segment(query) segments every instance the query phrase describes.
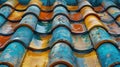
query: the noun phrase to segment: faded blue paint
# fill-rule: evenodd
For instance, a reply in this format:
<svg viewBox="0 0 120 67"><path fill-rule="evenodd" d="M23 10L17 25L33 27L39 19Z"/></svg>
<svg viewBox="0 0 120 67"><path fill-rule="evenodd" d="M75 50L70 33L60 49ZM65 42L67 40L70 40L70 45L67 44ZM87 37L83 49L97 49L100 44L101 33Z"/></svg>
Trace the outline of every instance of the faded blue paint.
<svg viewBox="0 0 120 67"><path fill-rule="evenodd" d="M97 28L93 28L90 32L90 36L94 44L94 46L98 45L96 44L104 40L112 40L111 35L110 37L110 33L109 35L108 32L102 28L100 27L95 27Z"/></svg>
<svg viewBox="0 0 120 67"><path fill-rule="evenodd" d="M50 22L39 21L36 28L36 31L40 33L47 33L51 32L52 27L52 23Z"/></svg>
<svg viewBox="0 0 120 67"><path fill-rule="evenodd" d="M66 6L67 4L65 0L57 0L55 1L61 4Z"/></svg>
<svg viewBox="0 0 120 67"><path fill-rule="evenodd" d="M54 15L61 13L68 15L68 11L63 7L61 6L59 6L55 8L53 12L54 12Z"/></svg>
<svg viewBox="0 0 120 67"><path fill-rule="evenodd" d="M33 34L32 30L27 27L21 27L18 29L17 30L11 38L11 40L16 40L16 39L21 41L24 42L26 46L29 46L29 42L30 43L33 36Z"/></svg>
<svg viewBox="0 0 120 67"><path fill-rule="evenodd" d="M9 67L5 65L4 65L0 65L0 67Z"/></svg>
<svg viewBox="0 0 120 67"><path fill-rule="evenodd" d="M114 18L116 18L119 14L120 16L120 12L119 8L113 7L112 7L107 10L110 15Z"/></svg>
<svg viewBox="0 0 120 67"><path fill-rule="evenodd" d="M35 6L32 6L30 7L26 10L26 14L27 12L31 12L37 15L38 17L40 13L40 9L39 8Z"/></svg>
<svg viewBox="0 0 120 67"><path fill-rule="evenodd" d="M47 6L52 6L54 4L55 0L40 0L42 3L42 5Z"/></svg>
<svg viewBox="0 0 120 67"><path fill-rule="evenodd" d="M118 5L119 7L120 5L120 0L110 0L112 1Z"/></svg>
<svg viewBox="0 0 120 67"><path fill-rule="evenodd" d="M58 26L59 25L63 25L69 28L71 28L71 25L68 18L62 15L60 15L56 16L53 20L52 24L52 28L54 28Z"/></svg>
<svg viewBox="0 0 120 67"><path fill-rule="evenodd" d="M101 4L103 0L88 0L92 5L93 6L95 7L101 5Z"/></svg>
<svg viewBox="0 0 120 67"><path fill-rule="evenodd" d="M59 61L64 61L68 63L68 64L74 66L72 67L76 67L76 59L74 55L73 56L73 51L71 49L67 44L63 43L59 43L55 44L55 45L51 50L50 54L49 55L49 64L51 67L51 64L57 63ZM68 67L67 64L66 66ZM62 62L62 64L63 64L63 63ZM71 67L71 66L70 65L70 67Z"/></svg>
<svg viewBox="0 0 120 67"><path fill-rule="evenodd" d="M4 50L0 56L0 62L6 62L10 63L15 67L20 67L20 65L24 56L24 55L26 51L24 47L21 43L17 42L12 42L12 44L11 42L5 50ZM11 39L17 39L23 41L26 45L27 46L28 46L30 41L31 41L33 33L34 32L30 31L32 30L27 27L21 27L18 29L17 30L14 34ZM2 67L1 65L0 67Z"/></svg>
<svg viewBox="0 0 120 67"><path fill-rule="evenodd" d="M21 44L17 42L12 42L14 43L9 44L9 46L4 50L0 56L0 62L7 62L14 65L14 67L20 67L20 63L21 63L26 50L25 49ZM0 65L0 67L3 67L3 65ZM7 67L6 65L5 67Z"/></svg>
<svg viewBox="0 0 120 67"><path fill-rule="evenodd" d="M20 4L27 5L30 1L31 0L18 0Z"/></svg>
<svg viewBox="0 0 120 67"><path fill-rule="evenodd" d="M85 67L85 62L84 64L85 60L84 58L77 58L77 63L78 67Z"/></svg>
<svg viewBox="0 0 120 67"><path fill-rule="evenodd" d="M30 26L34 29L35 29L38 21L39 20L35 17L37 16L32 15L28 14L30 15L26 15L21 21L20 24L26 24Z"/></svg>
<svg viewBox="0 0 120 67"><path fill-rule="evenodd" d="M120 14L120 9L115 7L110 7L107 11L115 20ZM113 2L115 1L111 2L113 1L104 1L103 4L104 2L104 7L105 7L108 6L106 7L112 6L110 5L116 6ZM120 25L120 23L118 21L117 23Z"/></svg>
<svg viewBox="0 0 120 67"><path fill-rule="evenodd" d="M2 4L6 2L8 0L0 0L0 4Z"/></svg>
<svg viewBox="0 0 120 67"><path fill-rule="evenodd" d="M73 44L73 40L71 34L71 33L67 28L63 27L60 27L56 28L53 32L52 37L50 41L50 45L53 46L53 43L60 41L58 40L66 41L71 44Z"/></svg>
<svg viewBox="0 0 120 67"><path fill-rule="evenodd" d="M101 45L97 50L98 57L102 66L103 67L108 67L114 63L115 63L119 62L120 64L120 52L119 51L113 44L109 43L105 43ZM114 67L114 66L113 65L113 67ZM118 67L119 67L119 66L118 65Z"/></svg>
<svg viewBox="0 0 120 67"><path fill-rule="evenodd" d="M35 30L38 20L37 17L31 14L27 15L21 20L20 24L26 24L30 26ZM39 16L40 12L40 9L39 8L35 6L32 6L28 8L26 12L26 13L30 12L34 13ZM34 10L34 11L33 12L33 10Z"/></svg>
<svg viewBox="0 0 120 67"><path fill-rule="evenodd" d="M0 56L0 62L6 62L10 63L15 67L20 67L20 65L23 59L24 55L26 52L26 50L22 43L18 42L17 42L13 41L15 42L10 43L7 47L2 53ZM10 40L18 40L23 42L24 43L26 44L24 45L28 47L30 42L31 42L33 35L33 31L31 29L26 26L21 26L23 27L19 27L13 35ZM25 23L23 24L27 23L26 24L31 26L34 28L35 28L38 21L36 17L35 16L31 14L32 15L28 14L30 15L26 15L22 20L20 23L20 24ZM30 8L32 8L36 11L33 12L39 12L39 13L36 14L39 14L41 12L40 11L39 8L35 9L37 7L33 7L33 6L29 8L27 8L32 10L28 10L27 12L33 10ZM4 66L2 65L0 66L0 67Z"/></svg>
<svg viewBox="0 0 120 67"><path fill-rule="evenodd" d="M111 1L107 0L103 0L102 5L103 3L104 8L106 9L110 6L116 6L116 4Z"/></svg>
<svg viewBox="0 0 120 67"><path fill-rule="evenodd" d="M12 8L8 6L3 6L5 7L0 8L0 14L4 15L6 18L11 14L12 10ZM6 19L4 18L2 18L4 17L0 15L0 27L5 23Z"/></svg>

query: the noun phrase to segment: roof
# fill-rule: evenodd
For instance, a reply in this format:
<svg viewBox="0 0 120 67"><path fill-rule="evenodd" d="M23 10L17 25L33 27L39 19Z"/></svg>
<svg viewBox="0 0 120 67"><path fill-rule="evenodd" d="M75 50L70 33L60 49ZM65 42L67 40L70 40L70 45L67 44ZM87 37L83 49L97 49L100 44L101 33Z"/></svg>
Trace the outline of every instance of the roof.
<svg viewBox="0 0 120 67"><path fill-rule="evenodd" d="M0 67L120 67L120 14L120 10L119 3L120 5L120 0L0 0Z"/></svg>

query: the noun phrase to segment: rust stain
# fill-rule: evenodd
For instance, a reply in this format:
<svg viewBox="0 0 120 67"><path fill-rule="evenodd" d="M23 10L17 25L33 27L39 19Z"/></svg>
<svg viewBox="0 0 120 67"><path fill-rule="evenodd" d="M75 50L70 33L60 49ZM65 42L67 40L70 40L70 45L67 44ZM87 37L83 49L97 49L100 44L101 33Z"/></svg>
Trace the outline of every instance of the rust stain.
<svg viewBox="0 0 120 67"><path fill-rule="evenodd" d="M69 17L73 20L81 20L82 18L82 16L80 12L72 14L69 15Z"/></svg>
<svg viewBox="0 0 120 67"><path fill-rule="evenodd" d="M72 24L72 31L75 32L83 32L84 31L83 26L82 24Z"/></svg>
<svg viewBox="0 0 120 67"><path fill-rule="evenodd" d="M11 36L0 36L0 47L4 46L5 43L9 40Z"/></svg>
<svg viewBox="0 0 120 67"><path fill-rule="evenodd" d="M47 13L49 12L40 12L40 14L39 18L41 18L43 20L49 20L53 17L53 13L51 12Z"/></svg>
<svg viewBox="0 0 120 67"><path fill-rule="evenodd" d="M101 6L97 6L99 7L94 7L94 10L98 12L103 11L105 9Z"/></svg>

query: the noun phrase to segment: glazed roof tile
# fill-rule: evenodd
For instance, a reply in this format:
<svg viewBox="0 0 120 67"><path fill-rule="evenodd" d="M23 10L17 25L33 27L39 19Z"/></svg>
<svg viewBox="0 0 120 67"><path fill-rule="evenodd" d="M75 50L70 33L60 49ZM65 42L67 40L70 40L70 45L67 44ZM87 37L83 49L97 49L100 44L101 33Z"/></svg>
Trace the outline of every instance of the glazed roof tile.
<svg viewBox="0 0 120 67"><path fill-rule="evenodd" d="M0 67L120 67L120 35L120 7L119 9L120 0L0 0Z"/></svg>

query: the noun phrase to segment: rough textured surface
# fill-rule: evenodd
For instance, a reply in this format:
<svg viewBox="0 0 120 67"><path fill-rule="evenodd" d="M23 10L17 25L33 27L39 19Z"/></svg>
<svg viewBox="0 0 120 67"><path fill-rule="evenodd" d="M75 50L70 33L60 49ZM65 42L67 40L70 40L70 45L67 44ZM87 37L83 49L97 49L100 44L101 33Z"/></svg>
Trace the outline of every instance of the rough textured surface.
<svg viewBox="0 0 120 67"><path fill-rule="evenodd" d="M0 67L120 67L120 4L120 0L0 0Z"/></svg>

